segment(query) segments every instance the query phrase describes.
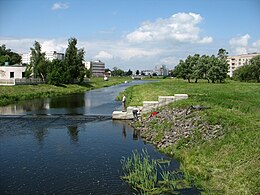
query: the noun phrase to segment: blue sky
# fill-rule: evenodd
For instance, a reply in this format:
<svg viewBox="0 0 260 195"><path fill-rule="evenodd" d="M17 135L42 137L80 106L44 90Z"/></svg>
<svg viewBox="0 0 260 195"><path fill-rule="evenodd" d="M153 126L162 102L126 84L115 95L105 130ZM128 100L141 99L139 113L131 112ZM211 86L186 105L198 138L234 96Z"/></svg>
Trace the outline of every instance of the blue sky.
<svg viewBox="0 0 260 195"><path fill-rule="evenodd" d="M65 1L45 0L0 0L0 44L5 44L9 48L20 53L28 53L35 40L40 42L44 51L53 50L64 52L67 46L67 41L71 36L78 39L78 48L85 48L85 60L100 59L105 62L108 68L118 67L125 70L148 69L153 69L155 65L165 64L172 69L180 60L196 53L209 55L216 54L219 48L225 48L232 55L253 52L260 52L260 0L254 0L69 0Z"/></svg>

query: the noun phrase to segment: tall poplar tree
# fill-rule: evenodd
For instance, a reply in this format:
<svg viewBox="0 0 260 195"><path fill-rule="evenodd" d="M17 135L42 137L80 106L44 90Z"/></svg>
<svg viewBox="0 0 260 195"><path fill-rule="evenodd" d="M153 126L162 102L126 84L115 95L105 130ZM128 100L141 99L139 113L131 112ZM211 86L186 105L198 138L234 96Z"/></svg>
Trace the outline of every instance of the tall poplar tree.
<svg viewBox="0 0 260 195"><path fill-rule="evenodd" d="M68 47L66 50L65 54L65 58L64 62L65 68L64 82L67 83L73 83L79 79L82 80L84 77L84 67L83 63L84 55L84 51L85 50L81 49L78 50L76 46L77 44L77 39L75 38L70 38L68 41Z"/></svg>

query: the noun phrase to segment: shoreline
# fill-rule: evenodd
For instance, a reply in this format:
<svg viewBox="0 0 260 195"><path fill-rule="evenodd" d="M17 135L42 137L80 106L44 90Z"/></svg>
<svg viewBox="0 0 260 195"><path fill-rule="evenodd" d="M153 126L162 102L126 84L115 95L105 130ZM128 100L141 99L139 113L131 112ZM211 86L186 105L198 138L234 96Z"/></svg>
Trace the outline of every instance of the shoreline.
<svg viewBox="0 0 260 195"><path fill-rule="evenodd" d="M20 101L41 98L54 97L73 94L78 93L82 93L87 91L104 87L107 87L123 83L127 80L128 81L132 79L129 77L111 77L108 81L104 81L103 78L94 78L89 82L81 84L71 84L59 86L51 85L47 84L31 85L7 86L0 86L0 106L5 106L16 103Z"/></svg>

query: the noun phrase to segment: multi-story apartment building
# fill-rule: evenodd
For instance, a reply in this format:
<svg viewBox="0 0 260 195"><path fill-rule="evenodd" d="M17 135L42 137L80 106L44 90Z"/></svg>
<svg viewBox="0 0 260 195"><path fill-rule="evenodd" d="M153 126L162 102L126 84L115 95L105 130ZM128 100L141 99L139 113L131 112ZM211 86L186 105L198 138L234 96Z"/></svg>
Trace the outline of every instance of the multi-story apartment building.
<svg viewBox="0 0 260 195"><path fill-rule="evenodd" d="M96 60L98 61L91 61L85 62L85 68L90 69L91 69L92 75L93 76L104 76L105 72L105 63L100 61L101 60Z"/></svg>
<svg viewBox="0 0 260 195"><path fill-rule="evenodd" d="M45 56L47 60L51 61L55 59L64 60L64 55L63 53L59 53L55 51L47 51L49 52L45 52ZM30 63L31 59L30 61L32 54L31 56L31 51L30 53L22 54L22 63L25 64L30 64Z"/></svg>
<svg viewBox="0 0 260 195"><path fill-rule="evenodd" d="M260 55L260 53L248 53L250 54L245 54L233 56L229 56L227 57L227 61L229 65L229 70L227 74L231 77L233 76L234 71L238 68L247 64L248 64L249 60L254 57Z"/></svg>
<svg viewBox="0 0 260 195"><path fill-rule="evenodd" d="M23 64L30 64L30 59L32 55L31 56L31 52L29 53L22 54L22 61L21 59L22 63Z"/></svg>

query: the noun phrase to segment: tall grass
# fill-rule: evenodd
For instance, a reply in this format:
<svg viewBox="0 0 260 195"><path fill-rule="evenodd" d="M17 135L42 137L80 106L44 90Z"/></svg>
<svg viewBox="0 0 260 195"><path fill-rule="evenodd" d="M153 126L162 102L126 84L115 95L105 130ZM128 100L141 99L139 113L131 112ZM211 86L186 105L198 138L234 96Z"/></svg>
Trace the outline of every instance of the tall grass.
<svg viewBox="0 0 260 195"><path fill-rule="evenodd" d="M229 81L223 84L214 84L202 82L198 83L188 83L182 80L166 79L160 82L148 83L141 86L134 86L126 90L126 95L131 97L130 105L141 105L143 100L157 100L159 95L173 95L177 93L188 93L189 99L182 101L173 103L171 107L180 107L185 108L191 105L204 105L212 108L198 113L210 124L220 124L224 129L224 135L216 139L197 143L190 147L181 142L162 150L169 154L175 153L175 157L181 161L181 168L187 173L192 175L195 179L196 185L204 189L204 193L213 194L256 194L260 192L260 182L259 170L260 160L259 156L260 152L260 83L242 83L233 81ZM163 131L165 127L155 129Z"/></svg>
<svg viewBox="0 0 260 195"><path fill-rule="evenodd" d="M149 195L158 194L166 194L168 193L173 194L177 194L176 189L177 190L189 187L188 182L184 179L183 174L176 171L172 171L166 170L165 164L159 160L151 159L147 151L143 149L140 155L136 149L132 156L127 158L123 158L121 161L125 176L121 177L130 184L135 190L139 194L145 194Z"/></svg>

